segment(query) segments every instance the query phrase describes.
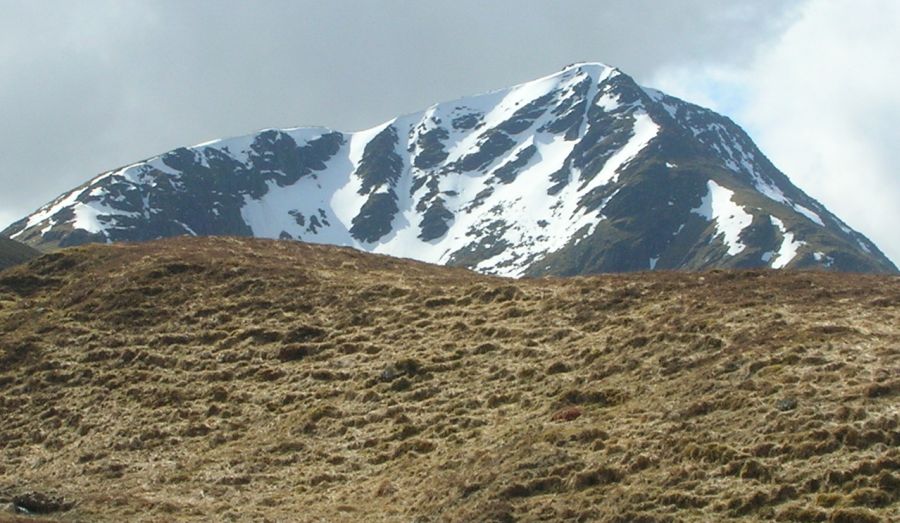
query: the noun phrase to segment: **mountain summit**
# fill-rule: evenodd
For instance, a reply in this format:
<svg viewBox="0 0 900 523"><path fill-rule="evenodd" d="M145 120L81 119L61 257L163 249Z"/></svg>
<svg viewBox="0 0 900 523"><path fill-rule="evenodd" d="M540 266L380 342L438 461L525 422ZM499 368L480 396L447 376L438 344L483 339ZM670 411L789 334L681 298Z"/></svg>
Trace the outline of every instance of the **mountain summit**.
<svg viewBox="0 0 900 523"><path fill-rule="evenodd" d="M549 76L509 88L439 104L353 134L321 128L267 129L254 134L182 148L100 175L8 227L2 234L43 249L95 242L138 241L186 234L251 236L354 246L359 249L508 276L567 275L615 271L754 267L807 268L869 272L897 272L897 268L869 241L799 189L764 156L741 128L724 116L638 84L621 70L598 63L577 63Z"/></svg>

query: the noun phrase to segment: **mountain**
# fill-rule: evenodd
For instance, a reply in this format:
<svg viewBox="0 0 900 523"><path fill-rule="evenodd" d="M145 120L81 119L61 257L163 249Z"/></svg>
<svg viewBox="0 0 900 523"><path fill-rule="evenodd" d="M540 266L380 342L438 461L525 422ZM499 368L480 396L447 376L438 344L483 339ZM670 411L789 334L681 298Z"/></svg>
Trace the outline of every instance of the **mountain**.
<svg viewBox="0 0 900 523"><path fill-rule="evenodd" d="M440 104L360 132L347 133L321 128L270 129L249 135L182 148L102 174L5 229L4 234L44 250L94 242L138 241L181 235L226 235L289 239L339 245L507 276L565 275L634 270L768 267L897 273L897 269L873 244L796 187L764 157L745 132L726 117L638 84L620 70L598 63L578 63L547 77L505 89Z"/></svg>
<svg viewBox="0 0 900 523"><path fill-rule="evenodd" d="M54 521L595 521L600 522L747 521L900 521L900 351L900 277L799 271L743 271L671 272L512 280L330 246L243 238L174 238L145 243L81 246L52 253L0 275L0 502L32 511L29 517L0 514L0 521L34 522L42 511Z"/></svg>
<svg viewBox="0 0 900 523"><path fill-rule="evenodd" d="M38 256L41 254L38 250L16 241L0 236L0 270L25 262Z"/></svg>

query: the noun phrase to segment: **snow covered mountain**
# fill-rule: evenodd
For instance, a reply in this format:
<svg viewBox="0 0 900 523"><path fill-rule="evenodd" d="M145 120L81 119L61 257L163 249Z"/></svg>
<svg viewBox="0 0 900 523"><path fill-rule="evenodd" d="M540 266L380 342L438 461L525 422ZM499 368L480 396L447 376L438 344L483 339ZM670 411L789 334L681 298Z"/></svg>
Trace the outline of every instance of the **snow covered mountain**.
<svg viewBox="0 0 900 523"><path fill-rule="evenodd" d="M796 187L772 165L737 125L722 115L639 85L620 70L598 63L578 63L552 75L506 89L439 104L360 132L346 133L323 128L274 129L182 148L100 175L10 226L2 234L43 249L93 242L137 241L179 235L242 235L354 246L363 250L443 264L465 266L486 273L511 276L722 267L822 268L847 271L894 272L898 270L874 245Z"/></svg>

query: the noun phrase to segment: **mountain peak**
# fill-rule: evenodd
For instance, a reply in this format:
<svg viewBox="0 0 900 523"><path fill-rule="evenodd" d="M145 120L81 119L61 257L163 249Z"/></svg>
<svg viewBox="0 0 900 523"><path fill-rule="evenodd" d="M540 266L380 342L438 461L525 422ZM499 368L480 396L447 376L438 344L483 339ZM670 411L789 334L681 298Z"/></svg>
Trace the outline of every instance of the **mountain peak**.
<svg viewBox="0 0 900 523"><path fill-rule="evenodd" d="M486 273L509 276L720 267L819 268L834 270L893 272L897 270L874 245L796 187L768 161L744 132L727 117L638 85L616 68L595 61L570 64L557 73L507 88L434 105L423 111L403 115L366 130L348 133L317 127L274 129L183 148L103 174L12 225L4 233L32 245L51 248L90 242L134 241L186 234L254 236L353 246L363 250L464 267Z"/></svg>
<svg viewBox="0 0 900 523"><path fill-rule="evenodd" d="M587 71L595 71L604 72L607 70L619 70L615 67L598 61L586 61L582 62L575 62L568 64L562 68L563 72L575 69L581 69Z"/></svg>

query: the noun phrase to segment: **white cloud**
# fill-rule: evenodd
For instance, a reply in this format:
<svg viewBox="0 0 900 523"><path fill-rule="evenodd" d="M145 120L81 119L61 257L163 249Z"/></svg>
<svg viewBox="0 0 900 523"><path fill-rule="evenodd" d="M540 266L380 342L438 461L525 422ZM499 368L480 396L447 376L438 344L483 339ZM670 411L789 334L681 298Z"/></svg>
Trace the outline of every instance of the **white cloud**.
<svg viewBox="0 0 900 523"><path fill-rule="evenodd" d="M900 204L900 176L896 175L900 157L900 68L900 3L893 0L813 0L799 7L781 34L759 45L754 58L744 66L724 66L691 64L662 69L653 81L659 88L712 107L731 116L747 128L765 154L799 186L852 226L870 237L895 263L900 262Z"/></svg>

